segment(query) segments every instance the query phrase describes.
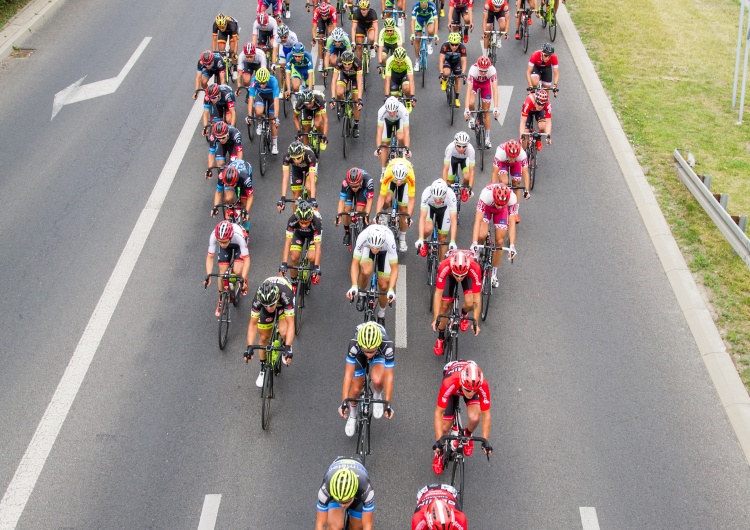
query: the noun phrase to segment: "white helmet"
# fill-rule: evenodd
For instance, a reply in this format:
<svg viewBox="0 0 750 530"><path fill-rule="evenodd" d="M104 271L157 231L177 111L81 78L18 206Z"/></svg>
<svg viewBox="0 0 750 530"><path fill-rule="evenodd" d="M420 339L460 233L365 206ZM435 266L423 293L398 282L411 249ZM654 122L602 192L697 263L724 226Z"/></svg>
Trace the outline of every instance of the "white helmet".
<svg viewBox="0 0 750 530"><path fill-rule="evenodd" d="M393 178L396 183L402 183L406 179L408 172L408 168L406 164L402 162L398 162L393 164L392 171Z"/></svg>
<svg viewBox="0 0 750 530"><path fill-rule="evenodd" d="M492 0L492 3L495 8L499 8L503 6L504 0Z"/></svg>
<svg viewBox="0 0 750 530"><path fill-rule="evenodd" d="M430 188L430 193L434 199L442 199L446 197L448 189L447 185L442 178L437 178L432 184Z"/></svg>
<svg viewBox="0 0 750 530"><path fill-rule="evenodd" d="M370 229L367 240L369 247L374 248L382 248L385 244L386 240L386 236L388 229L379 225L373 225Z"/></svg>
<svg viewBox="0 0 750 530"><path fill-rule="evenodd" d="M331 36L334 42L340 42L344 40L345 34L344 30L340 27L338 27L333 30Z"/></svg>
<svg viewBox="0 0 750 530"><path fill-rule="evenodd" d="M385 101L385 107L386 111L391 112L395 112L398 110L399 106L399 102L397 98L392 96Z"/></svg>
<svg viewBox="0 0 750 530"><path fill-rule="evenodd" d="M464 146L468 144L470 140L470 138L468 134L464 131L460 131L455 135L454 139L456 144L459 145Z"/></svg>

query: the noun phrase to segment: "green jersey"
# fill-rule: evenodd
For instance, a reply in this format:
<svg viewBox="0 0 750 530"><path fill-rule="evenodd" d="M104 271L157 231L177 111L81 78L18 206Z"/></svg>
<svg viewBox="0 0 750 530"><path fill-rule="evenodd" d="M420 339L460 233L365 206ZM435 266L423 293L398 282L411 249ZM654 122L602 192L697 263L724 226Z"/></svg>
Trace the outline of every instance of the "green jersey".
<svg viewBox="0 0 750 530"><path fill-rule="evenodd" d="M400 74L405 72L408 74L413 74L413 68L411 59L407 56L404 60L402 64L397 64L394 55L388 58L386 65L386 76L390 75L393 73L398 73Z"/></svg>
<svg viewBox="0 0 750 530"><path fill-rule="evenodd" d="M400 32L396 28L391 35L386 35L385 28L380 31L379 36L378 43L381 48L386 44L390 46L401 46L403 42Z"/></svg>

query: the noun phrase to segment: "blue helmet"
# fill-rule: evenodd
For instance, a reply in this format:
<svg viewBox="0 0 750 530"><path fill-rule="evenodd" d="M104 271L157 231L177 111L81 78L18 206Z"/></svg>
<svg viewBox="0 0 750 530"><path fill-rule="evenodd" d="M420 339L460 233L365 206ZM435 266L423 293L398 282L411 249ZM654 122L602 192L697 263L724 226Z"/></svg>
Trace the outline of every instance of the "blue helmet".
<svg viewBox="0 0 750 530"><path fill-rule="evenodd" d="M303 44L299 42L296 42L292 47L292 53L295 54L304 54L305 52L305 48Z"/></svg>

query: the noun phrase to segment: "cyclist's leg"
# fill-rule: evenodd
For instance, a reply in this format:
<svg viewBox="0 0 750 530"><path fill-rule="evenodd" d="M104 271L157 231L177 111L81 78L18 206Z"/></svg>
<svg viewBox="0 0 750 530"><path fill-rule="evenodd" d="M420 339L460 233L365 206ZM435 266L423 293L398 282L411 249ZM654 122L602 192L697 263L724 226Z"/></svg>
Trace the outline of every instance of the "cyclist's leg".
<svg viewBox="0 0 750 530"><path fill-rule="evenodd" d="M288 259L289 257L289 265L298 266L300 257L301 249L304 243L304 239L302 235L295 231L290 249ZM297 278L298 271L295 269L290 269L289 272L291 278L293 279Z"/></svg>
<svg viewBox="0 0 750 530"><path fill-rule="evenodd" d="M508 221L507 214L503 214L505 217L500 220L500 223L495 222L494 229L495 246L500 246L503 244L508 228ZM502 259L503 251L501 250L496 250L493 254L493 266L496 270L498 268Z"/></svg>
<svg viewBox="0 0 750 530"><path fill-rule="evenodd" d="M478 400L475 402L467 403L465 407L467 416L467 424L464 428L471 433L475 431L479 424L480 419L481 415L480 406Z"/></svg>
<svg viewBox="0 0 750 530"><path fill-rule="evenodd" d="M304 171L304 187L307 189L308 193L311 197L313 196L312 189L312 178L311 180L309 171ZM317 179L317 175L313 178Z"/></svg>
<svg viewBox="0 0 750 530"><path fill-rule="evenodd" d="M415 29L414 33L415 37L414 41L415 59L415 64L419 64L419 51L421 43L421 39L420 38L422 34L422 25L418 17L415 25Z"/></svg>
<svg viewBox="0 0 750 530"><path fill-rule="evenodd" d="M467 104L464 108L469 111L473 111L475 107L475 99L477 95L477 91L474 89L467 89L467 94L466 96L467 100ZM474 120L476 120L476 116L473 116Z"/></svg>
<svg viewBox="0 0 750 530"><path fill-rule="evenodd" d="M360 261L360 271L358 283L359 283L359 289L363 290L367 289L369 282L374 266L373 259L369 252L369 249L363 251L362 257Z"/></svg>
<svg viewBox="0 0 750 530"><path fill-rule="evenodd" d="M450 215L445 207L440 210L437 214L436 222L438 223L438 241L447 243L450 229ZM439 247L439 259L442 261L445 257L447 250L447 246L444 245Z"/></svg>
<svg viewBox="0 0 750 530"><path fill-rule="evenodd" d="M378 273L378 278L377 283L379 291L386 292L388 291L389 281L391 270L390 264L386 258L386 251L384 249L379 252L377 257ZM387 306L387 295L379 295L379 306L378 317L382 318Z"/></svg>
<svg viewBox="0 0 750 530"><path fill-rule="evenodd" d="M356 52L356 56L361 59L362 55L362 45L364 41L364 37L365 35L364 30L360 29L359 23L355 23L355 34Z"/></svg>
<svg viewBox="0 0 750 530"><path fill-rule="evenodd" d="M397 195L398 207L398 211L403 213L407 213L408 189L408 183L405 183L398 187ZM407 227L407 222L405 217L400 216L399 223L399 237L404 240Z"/></svg>

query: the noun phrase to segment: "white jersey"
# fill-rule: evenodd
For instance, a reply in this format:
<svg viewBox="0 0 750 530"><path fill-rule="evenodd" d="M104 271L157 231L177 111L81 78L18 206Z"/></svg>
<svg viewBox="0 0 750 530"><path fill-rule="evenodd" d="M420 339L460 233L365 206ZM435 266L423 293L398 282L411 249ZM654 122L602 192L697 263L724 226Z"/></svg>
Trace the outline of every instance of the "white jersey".
<svg viewBox="0 0 750 530"><path fill-rule="evenodd" d="M291 50L293 45L299 42L298 38L295 32L290 30L286 41L282 42L278 37L278 34L275 42L275 46L279 46L285 49Z"/></svg>
<svg viewBox="0 0 750 530"><path fill-rule="evenodd" d="M464 153L460 153L455 146L455 141L452 141L446 148L444 156L444 162L449 163L452 158L459 159L466 159L469 165L475 165L475 150L471 144L467 144L467 147Z"/></svg>
<svg viewBox="0 0 750 530"><path fill-rule="evenodd" d="M256 49L256 53L253 59L250 59L245 55L244 50L239 54L237 68L239 72L246 71L250 71L250 64L259 64L256 70L260 68L265 68L267 64L266 59L266 54L262 50Z"/></svg>
<svg viewBox="0 0 750 530"><path fill-rule="evenodd" d="M480 74L479 69L476 64L470 67L468 75L468 80L470 84L474 81L477 81L478 83L491 82L497 82L497 72L495 66L490 66L486 74Z"/></svg>
<svg viewBox="0 0 750 530"><path fill-rule="evenodd" d="M436 204L432 196L431 189L431 185L422 192L420 207L421 210L426 210L430 208L441 209L447 207L449 212L453 212L457 211L457 199L454 191L450 188L447 189L447 193L444 202L441 204Z"/></svg>
<svg viewBox="0 0 750 530"><path fill-rule="evenodd" d="M275 40L277 37L276 31L277 33L278 23L274 17L269 17L268 25L261 26L256 19L253 25L252 35L259 36L259 31L270 32L271 36L270 38Z"/></svg>
<svg viewBox="0 0 750 530"><path fill-rule="evenodd" d="M370 256L370 246L368 241L370 234L376 231L380 231L385 237L385 242L380 252L386 251L386 258L389 263L397 263L398 259L398 253L395 239L390 229L381 225L376 224L372 224L364 230L358 236L353 253L354 259L359 259Z"/></svg>
<svg viewBox="0 0 750 530"><path fill-rule="evenodd" d="M386 106L384 105L380 108L378 112L377 125L383 126L386 120L391 122L395 122L401 119L400 124L402 126L409 126L409 113L403 103L399 102L399 106L397 110L397 114L395 117L391 117L386 110Z"/></svg>
<svg viewBox="0 0 750 530"><path fill-rule="evenodd" d="M500 211L503 207L498 208L495 204L493 196L493 187L500 186L502 185L498 183L493 183L484 188L481 192L479 196L477 209L483 211L482 205L492 211ZM506 205L509 209L517 203L517 198L515 193L511 192L509 201Z"/></svg>
<svg viewBox="0 0 750 530"><path fill-rule="evenodd" d="M237 224L233 223L234 232L229 245L234 244L238 246L240 250L240 256L244 258L249 255L247 244L243 236L243 228ZM208 255L214 255L217 249L218 241L215 234L215 230L212 230L209 242L208 251Z"/></svg>

